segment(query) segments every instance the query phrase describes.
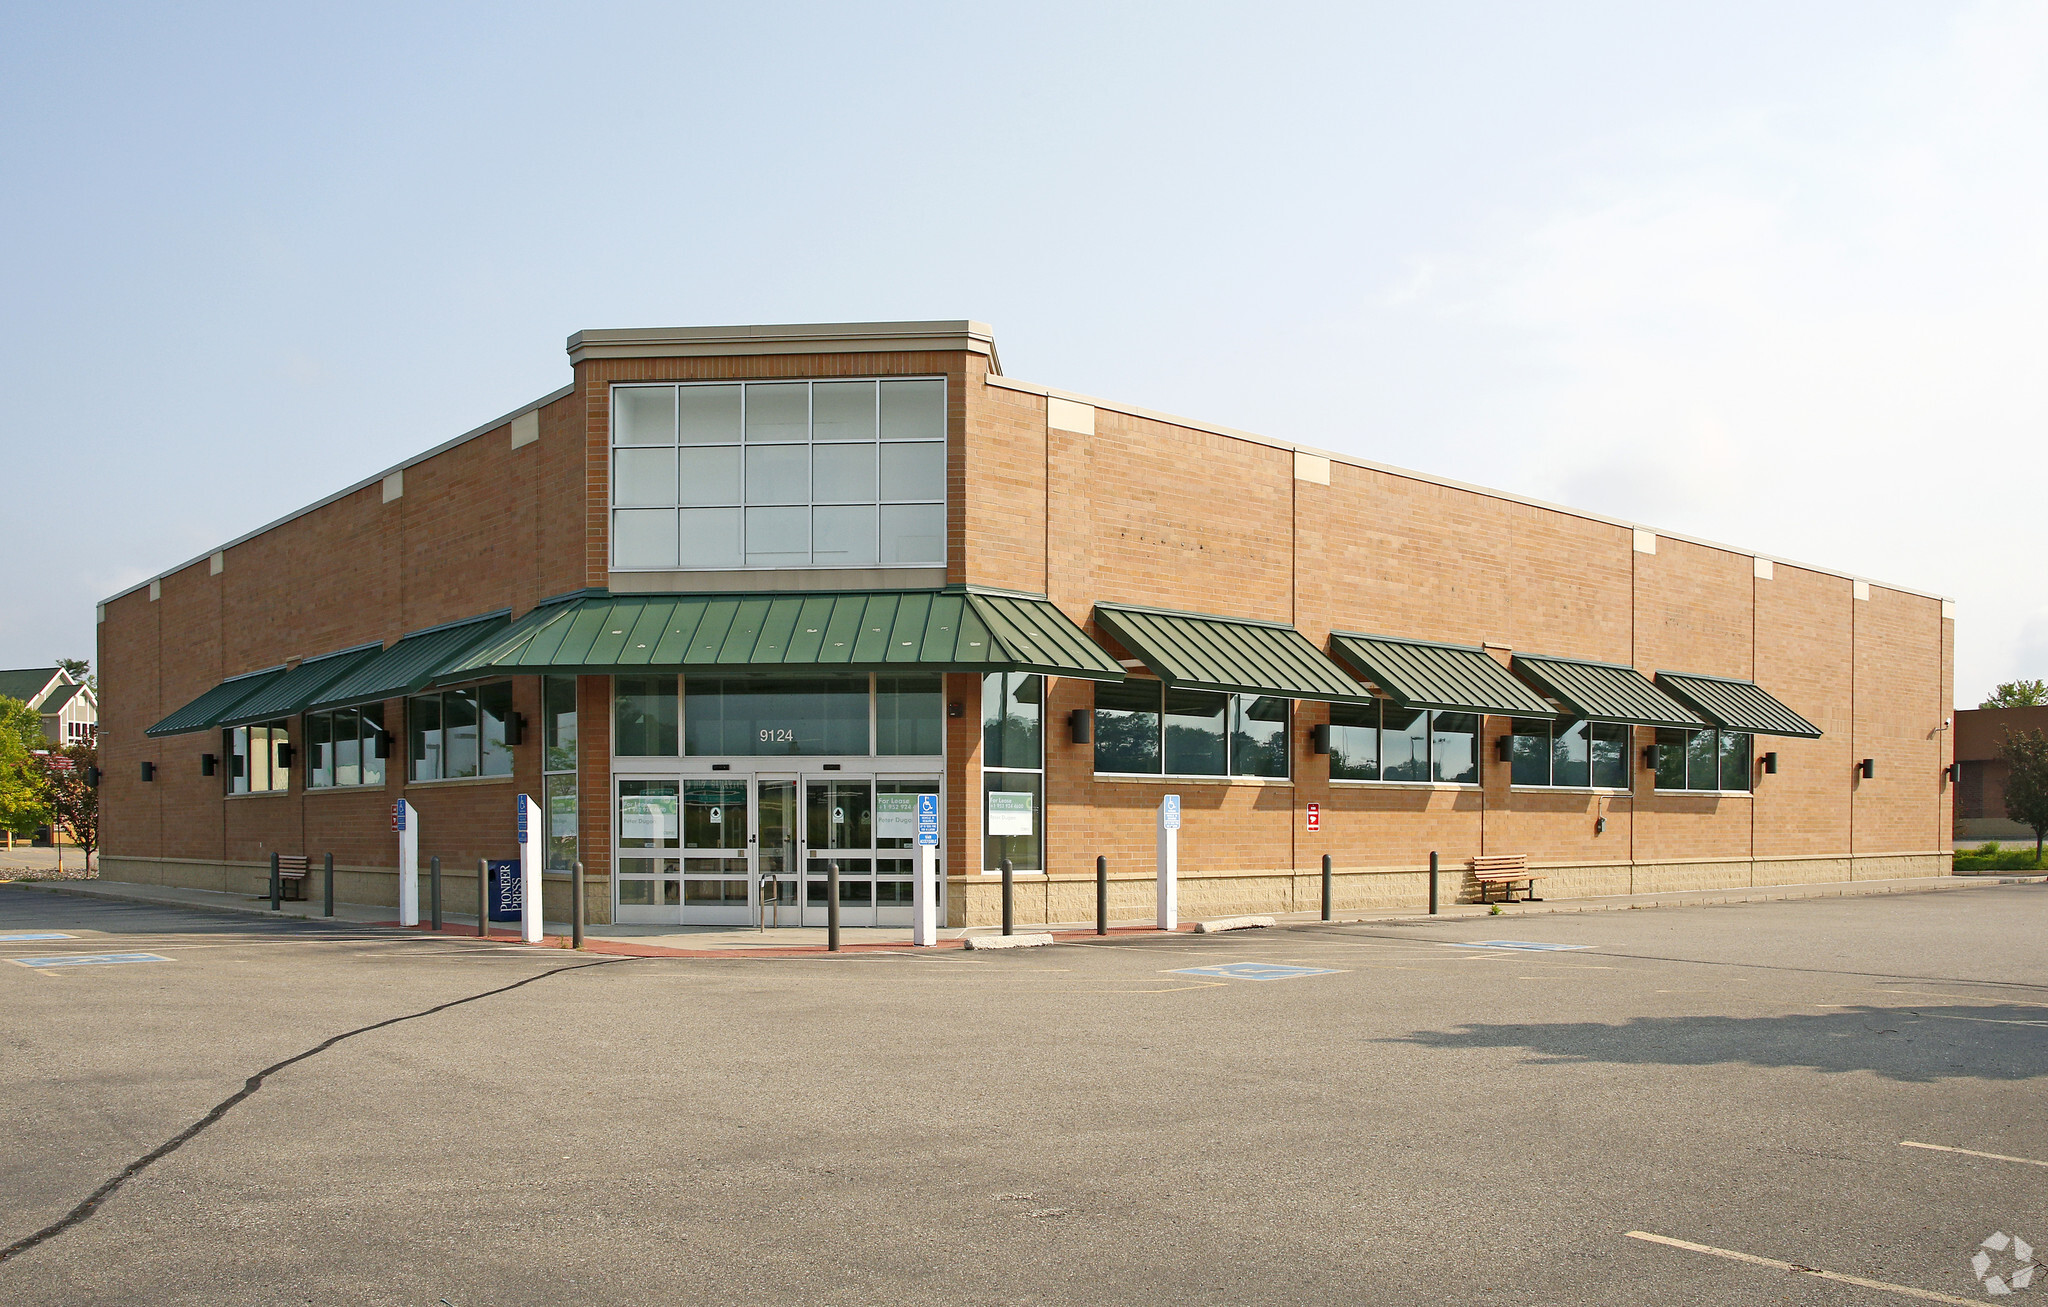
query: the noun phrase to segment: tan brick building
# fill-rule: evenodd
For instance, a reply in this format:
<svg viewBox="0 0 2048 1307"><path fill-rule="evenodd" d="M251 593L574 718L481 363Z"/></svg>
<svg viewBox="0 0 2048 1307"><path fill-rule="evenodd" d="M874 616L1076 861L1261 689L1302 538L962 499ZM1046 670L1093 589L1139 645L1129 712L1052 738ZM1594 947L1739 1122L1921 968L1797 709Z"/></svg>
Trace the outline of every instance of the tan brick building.
<svg viewBox="0 0 2048 1307"><path fill-rule="evenodd" d="M717 922L822 920L823 870L836 862L849 924L905 920L913 796L941 793L947 915L954 925L991 920L998 860L1019 869L1022 919L1083 920L1092 910L1095 857L1109 858L1119 917L1145 916L1158 803L1180 794L1184 915L1312 907L1324 854L1335 859L1338 908L1421 902L1430 852L1455 871L1477 855L1523 854L1545 875L1547 896L1926 875L1947 870L1953 609L1944 599L1270 439L1007 379L986 326L940 322L582 332L570 340L571 385L103 603L100 618L104 868L111 877L255 891L270 853L336 854L344 900L394 900L393 801L404 796L421 816L420 846L459 876L513 852L513 795L544 803L553 865L586 864L592 920ZM565 915L566 880L547 884L551 918Z"/></svg>
<svg viewBox="0 0 2048 1307"><path fill-rule="evenodd" d="M1998 756L2006 734L2048 730L2048 707L1961 710L1955 714L1953 748L1957 774L1954 798L1954 831L1957 840L2033 841L2033 829L2009 818L2005 805L2005 786L2011 767Z"/></svg>

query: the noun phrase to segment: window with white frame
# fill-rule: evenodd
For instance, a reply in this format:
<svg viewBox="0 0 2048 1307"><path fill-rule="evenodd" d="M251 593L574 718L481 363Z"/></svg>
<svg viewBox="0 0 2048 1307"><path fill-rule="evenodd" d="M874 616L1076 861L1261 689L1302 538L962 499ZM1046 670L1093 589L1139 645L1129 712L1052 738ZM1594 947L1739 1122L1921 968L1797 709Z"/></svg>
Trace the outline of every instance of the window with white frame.
<svg viewBox="0 0 2048 1307"><path fill-rule="evenodd" d="M943 378L618 385L612 391L612 567L622 570L704 570L944 565L945 560L946 398Z"/></svg>

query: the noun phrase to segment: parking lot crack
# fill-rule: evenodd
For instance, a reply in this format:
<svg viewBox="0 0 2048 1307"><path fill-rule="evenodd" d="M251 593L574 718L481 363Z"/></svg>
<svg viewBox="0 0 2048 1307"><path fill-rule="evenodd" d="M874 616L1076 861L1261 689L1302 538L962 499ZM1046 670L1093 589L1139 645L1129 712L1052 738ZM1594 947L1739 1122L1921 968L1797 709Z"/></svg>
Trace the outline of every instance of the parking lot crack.
<svg viewBox="0 0 2048 1307"><path fill-rule="evenodd" d="M129 1180L219 1122L232 1109L256 1093L272 1075L317 1056L354 1037L503 994L563 973L642 960L629 957L618 957L573 966L557 967L512 983L348 1030L265 1068L246 1079L240 1090L224 1099L192 1125L124 1167L60 1219L0 1249L0 1265L83 1222Z"/></svg>

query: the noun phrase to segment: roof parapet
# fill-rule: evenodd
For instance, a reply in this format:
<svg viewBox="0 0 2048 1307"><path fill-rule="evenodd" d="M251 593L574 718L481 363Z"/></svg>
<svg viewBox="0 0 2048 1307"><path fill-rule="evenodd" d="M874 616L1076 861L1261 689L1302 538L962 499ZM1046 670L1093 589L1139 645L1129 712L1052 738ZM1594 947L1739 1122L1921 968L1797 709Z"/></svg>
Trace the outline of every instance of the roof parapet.
<svg viewBox="0 0 2048 1307"><path fill-rule="evenodd" d="M566 344L572 366L593 359L695 357L774 354L861 353L916 351L964 351L988 356L993 374L1001 371L991 326L970 320L925 321L749 325L661 328L587 329L571 335Z"/></svg>

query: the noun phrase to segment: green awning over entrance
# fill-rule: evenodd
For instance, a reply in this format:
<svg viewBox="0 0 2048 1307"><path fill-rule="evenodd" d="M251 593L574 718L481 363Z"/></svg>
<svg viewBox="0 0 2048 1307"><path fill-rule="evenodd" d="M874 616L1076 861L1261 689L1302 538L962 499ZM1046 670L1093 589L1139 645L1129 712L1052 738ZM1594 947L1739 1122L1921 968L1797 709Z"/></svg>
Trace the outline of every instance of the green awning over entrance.
<svg viewBox="0 0 2048 1307"><path fill-rule="evenodd" d="M1513 667L1580 717L1649 726L1698 729L1712 724L1666 694L1634 668L1625 665L1534 655L1515 655Z"/></svg>
<svg viewBox="0 0 2048 1307"><path fill-rule="evenodd" d="M382 644L371 644L306 660L240 701L216 720L215 725L226 727L290 717L298 714L323 691L379 654Z"/></svg>
<svg viewBox="0 0 2048 1307"><path fill-rule="evenodd" d="M506 628L509 616L500 613L426 629L408 635L339 678L301 706L304 711L369 703L416 693L432 682L445 669Z"/></svg>
<svg viewBox="0 0 2048 1307"><path fill-rule="evenodd" d="M1556 717L1556 709L1515 677L1482 648L1333 631L1332 650L1362 676L1372 681L1403 707L1511 715Z"/></svg>
<svg viewBox="0 0 2048 1307"><path fill-rule="evenodd" d="M1094 611L1098 622L1169 686L1327 701L1370 702L1371 693L1290 625L1128 606L1098 604Z"/></svg>
<svg viewBox="0 0 2048 1307"><path fill-rule="evenodd" d="M1809 738L1821 738L1821 730L1752 681L1659 671L1654 678L1657 685L1722 728L1756 734Z"/></svg>
<svg viewBox="0 0 2048 1307"><path fill-rule="evenodd" d="M445 683L507 673L758 672L779 668L818 671L1025 671L1100 680L1122 680L1121 667L1055 606L1040 598L969 590L592 596L532 615L444 669L435 680Z"/></svg>
<svg viewBox="0 0 2048 1307"><path fill-rule="evenodd" d="M222 682L144 731L146 736L155 737L186 733L214 727L241 703L286 675L285 669L280 666L238 676Z"/></svg>

